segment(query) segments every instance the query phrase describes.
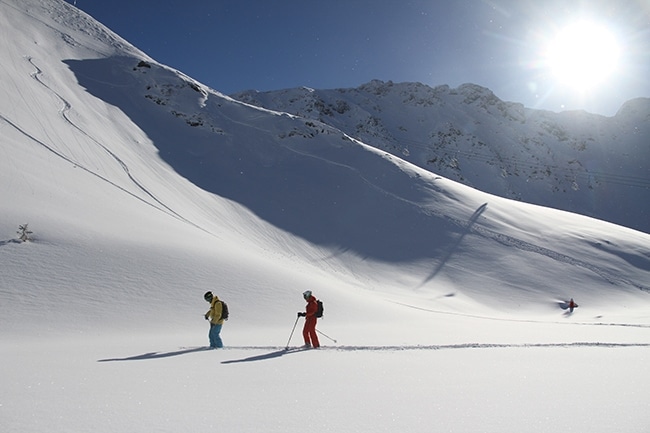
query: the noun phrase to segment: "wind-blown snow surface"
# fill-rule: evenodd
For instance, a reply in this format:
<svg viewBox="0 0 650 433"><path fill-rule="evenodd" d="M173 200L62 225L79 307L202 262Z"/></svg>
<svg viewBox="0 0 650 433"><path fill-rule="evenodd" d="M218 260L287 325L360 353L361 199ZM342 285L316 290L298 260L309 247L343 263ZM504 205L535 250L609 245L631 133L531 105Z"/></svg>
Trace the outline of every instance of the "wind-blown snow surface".
<svg viewBox="0 0 650 433"><path fill-rule="evenodd" d="M646 432L650 419L647 390L650 355L650 235L576 215L505 200L469 189L354 141L338 131L315 122L240 104L153 60L72 7L60 1L0 0L0 93L0 427L6 432L114 432L227 430L241 432L525 431ZM298 324L290 346L300 345L301 291L310 289L325 302L326 316L320 322L322 350L284 352L294 324ZM224 327L225 350L208 351L203 292L211 289L230 304L231 318ZM27 223L34 233L32 242L17 242L18 225ZM571 314L562 307L570 296L581 305Z"/></svg>

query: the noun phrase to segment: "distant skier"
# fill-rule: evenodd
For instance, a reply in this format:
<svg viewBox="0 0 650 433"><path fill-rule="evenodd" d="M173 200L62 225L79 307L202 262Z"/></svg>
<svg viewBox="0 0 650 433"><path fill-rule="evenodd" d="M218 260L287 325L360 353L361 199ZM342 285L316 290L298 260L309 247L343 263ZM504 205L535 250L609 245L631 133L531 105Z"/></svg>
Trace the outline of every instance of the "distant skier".
<svg viewBox="0 0 650 433"><path fill-rule="evenodd" d="M204 298L210 305L210 310L204 315L205 319L210 321L209 340L211 348L222 348L223 346L222 340L220 336L221 329L225 319L222 317L223 305L219 298L210 291L209 291L204 294Z"/></svg>
<svg viewBox="0 0 650 433"><path fill-rule="evenodd" d="M571 298L568 304L569 310L572 313L574 309L575 308L579 306L575 303L575 302L573 298Z"/></svg>
<svg viewBox="0 0 650 433"><path fill-rule="evenodd" d="M307 290L302 294L307 303L305 312L298 312L298 317L305 317L305 323L303 329L303 336L305 344L304 348L318 348L320 346L316 330L317 319L316 315L318 308L317 299L313 296L311 291Z"/></svg>

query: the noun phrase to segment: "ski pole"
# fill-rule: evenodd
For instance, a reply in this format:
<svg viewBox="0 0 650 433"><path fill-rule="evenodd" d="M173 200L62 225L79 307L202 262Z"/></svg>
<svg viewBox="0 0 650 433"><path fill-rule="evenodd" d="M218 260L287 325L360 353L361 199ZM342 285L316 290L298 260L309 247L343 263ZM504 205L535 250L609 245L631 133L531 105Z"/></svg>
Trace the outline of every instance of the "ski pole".
<svg viewBox="0 0 650 433"><path fill-rule="evenodd" d="M319 330L317 329L316 331L320 334L324 336L335 343L337 343L337 340L334 339L325 334Z"/></svg>
<svg viewBox="0 0 650 433"><path fill-rule="evenodd" d="M289 339L285 348L286 351L289 347L290 341L292 337L296 327L299 317L300 316L296 317L296 320L293 326Z"/></svg>

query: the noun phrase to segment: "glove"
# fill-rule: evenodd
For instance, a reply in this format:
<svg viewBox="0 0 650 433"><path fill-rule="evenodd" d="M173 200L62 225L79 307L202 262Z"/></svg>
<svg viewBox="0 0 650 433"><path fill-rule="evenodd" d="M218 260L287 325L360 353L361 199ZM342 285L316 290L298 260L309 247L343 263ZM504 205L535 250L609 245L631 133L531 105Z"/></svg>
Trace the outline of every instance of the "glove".
<svg viewBox="0 0 650 433"><path fill-rule="evenodd" d="M204 316L205 320L208 320L209 319L209 315L207 314L205 315Z"/></svg>
<svg viewBox="0 0 650 433"><path fill-rule="evenodd" d="M306 313L302 312L299 312L297 313L298 317L306 317Z"/></svg>

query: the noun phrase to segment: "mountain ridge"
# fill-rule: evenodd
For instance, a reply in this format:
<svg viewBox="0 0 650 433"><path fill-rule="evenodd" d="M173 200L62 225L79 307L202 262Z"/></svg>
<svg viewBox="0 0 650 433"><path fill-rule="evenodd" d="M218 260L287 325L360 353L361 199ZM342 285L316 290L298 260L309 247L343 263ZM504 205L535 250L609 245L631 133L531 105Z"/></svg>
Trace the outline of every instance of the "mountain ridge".
<svg viewBox="0 0 650 433"><path fill-rule="evenodd" d="M265 108L287 112L329 124L362 141L398 156L427 170L495 195L583 214L650 233L650 156L643 138L650 134L650 98L638 98L623 104L617 115L610 117L578 111L556 113L525 108L522 104L502 101L490 89L474 84L465 84L453 89L446 85L432 87L419 83L397 83L374 80L356 88L325 90L303 88L264 92L248 91L230 95L236 99Z"/></svg>

